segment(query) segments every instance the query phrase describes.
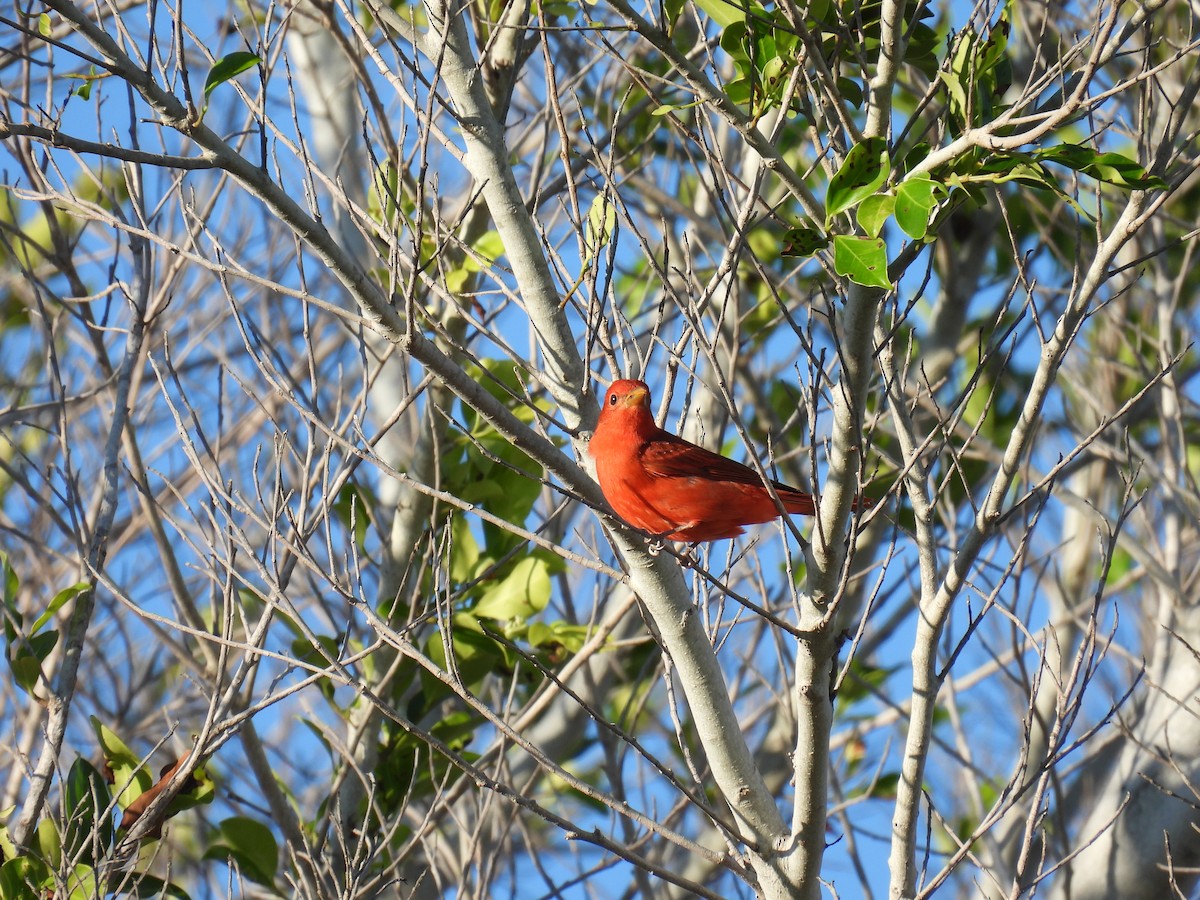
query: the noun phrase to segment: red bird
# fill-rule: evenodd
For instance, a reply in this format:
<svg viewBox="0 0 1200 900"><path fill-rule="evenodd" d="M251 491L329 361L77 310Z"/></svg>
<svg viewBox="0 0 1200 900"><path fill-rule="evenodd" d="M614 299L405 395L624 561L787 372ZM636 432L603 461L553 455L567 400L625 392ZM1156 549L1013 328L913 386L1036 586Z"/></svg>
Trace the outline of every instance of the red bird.
<svg viewBox="0 0 1200 900"><path fill-rule="evenodd" d="M693 444L656 426L651 411L648 385L638 380L617 380L609 388L588 450L595 459L599 484L606 499L620 518L635 527L670 540L692 542L731 538L743 533L742 526L767 522L781 515L759 474L750 467ZM787 512L807 515L815 513L812 495L772 480L771 484Z"/></svg>

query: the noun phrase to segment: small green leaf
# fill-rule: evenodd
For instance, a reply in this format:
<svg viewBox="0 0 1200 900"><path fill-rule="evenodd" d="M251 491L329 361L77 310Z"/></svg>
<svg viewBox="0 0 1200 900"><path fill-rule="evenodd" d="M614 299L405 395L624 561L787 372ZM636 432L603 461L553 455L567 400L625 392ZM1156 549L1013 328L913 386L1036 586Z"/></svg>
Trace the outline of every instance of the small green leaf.
<svg viewBox="0 0 1200 900"><path fill-rule="evenodd" d="M892 286L887 273L886 243L880 238L869 238L843 235L834 237L834 266L837 273L863 286L888 289Z"/></svg>
<svg viewBox="0 0 1200 900"><path fill-rule="evenodd" d="M545 608L551 592L550 567L545 556L531 555L518 561L509 574L501 581L485 593L473 612L477 617L505 621L512 619L524 619Z"/></svg>
<svg viewBox="0 0 1200 900"><path fill-rule="evenodd" d="M451 535L450 562L449 573L453 582L461 584L474 578L480 570L481 549L472 532L468 517L461 513L454 513L450 521Z"/></svg>
<svg viewBox="0 0 1200 900"><path fill-rule="evenodd" d="M806 257L814 254L828 245L828 238L820 230L809 227L798 227L787 230L784 235L780 254L785 257Z"/></svg>
<svg viewBox="0 0 1200 900"><path fill-rule="evenodd" d="M6 554L0 551L0 599L2 599L5 612L4 621L6 642L10 643L14 641L24 619L18 611L16 600L20 587L20 581L19 577L9 562Z"/></svg>
<svg viewBox="0 0 1200 900"><path fill-rule="evenodd" d="M64 848L69 857L89 864L106 856L112 844L115 828L108 808L112 799L109 787L103 776L88 760L78 757L67 774L64 790L65 805L68 815L63 841Z"/></svg>
<svg viewBox="0 0 1200 900"><path fill-rule="evenodd" d="M79 80L84 82L72 92L85 100L90 99L90 95L94 83L107 76L107 74L97 74L95 67L91 66L87 75L71 74L66 75L69 78Z"/></svg>
<svg viewBox="0 0 1200 900"><path fill-rule="evenodd" d="M684 7L684 0L664 0L663 9L664 16L663 23L664 29L668 34L672 31L674 24L678 19Z"/></svg>
<svg viewBox="0 0 1200 900"><path fill-rule="evenodd" d="M749 2L741 3L729 2L729 0L697 0L697 5L719 26L723 29L734 23L745 21L748 9L752 9L757 12L762 8Z"/></svg>
<svg viewBox="0 0 1200 900"><path fill-rule="evenodd" d="M897 222L907 235L916 240L924 239L928 231L930 215L937 204L935 192L938 188L937 183L924 174L908 178L898 186L896 191L895 214Z"/></svg>
<svg viewBox="0 0 1200 900"><path fill-rule="evenodd" d="M447 273L446 284L450 291L457 293L465 289L472 274L479 273L490 267L504 252L503 242L498 232L492 229L480 236L470 247L473 252L465 254L461 265Z"/></svg>
<svg viewBox="0 0 1200 900"><path fill-rule="evenodd" d="M35 622L30 630L30 634L35 634L48 623L57 611L67 602L87 590L90 586L85 582L80 582L58 592L51 601L47 608Z"/></svg>
<svg viewBox="0 0 1200 900"><path fill-rule="evenodd" d="M204 87L204 96L207 98L215 88L253 67L260 64L262 60L258 55L245 51L236 51L227 55L215 63L207 76Z"/></svg>
<svg viewBox="0 0 1200 900"><path fill-rule="evenodd" d="M84 862L73 866L68 872L64 880L69 900L90 900L103 895L98 889L97 873L94 867Z"/></svg>
<svg viewBox="0 0 1200 900"><path fill-rule="evenodd" d="M878 237L888 217L892 214L896 207L897 201L895 197L885 194L874 194L862 200L856 212L858 224L869 237Z"/></svg>
<svg viewBox="0 0 1200 900"><path fill-rule="evenodd" d="M104 758L112 772L114 780L112 788L118 791L118 805L124 810L134 799L152 786L154 779L136 754L113 732L96 717L91 715L90 720L97 737Z"/></svg>
<svg viewBox="0 0 1200 900"><path fill-rule="evenodd" d="M53 820L49 818L42 818L38 823L36 828L33 852L34 857L56 869L62 864L62 838Z"/></svg>
<svg viewBox="0 0 1200 900"><path fill-rule="evenodd" d="M50 38L52 31L52 26L50 17L48 13L43 13L38 16L38 32L43 37Z"/></svg>
<svg viewBox="0 0 1200 900"><path fill-rule="evenodd" d="M246 877L262 885L273 887L278 863L278 847L275 837L267 826L255 820L244 817L230 817L219 824L220 837L204 852L204 858L220 860L232 857Z"/></svg>
<svg viewBox="0 0 1200 900"><path fill-rule="evenodd" d="M857 109L861 109L865 98L862 86L859 82L853 79L844 77L837 78L838 95L841 100L853 106Z"/></svg>
<svg viewBox="0 0 1200 900"><path fill-rule="evenodd" d="M872 782L870 796L876 799L883 799L888 800L893 799L897 796L897 792L899 780L899 773L893 772L889 772L881 775Z"/></svg>
<svg viewBox="0 0 1200 900"><path fill-rule="evenodd" d="M584 240L584 249L583 264L586 269L598 251L607 245L615 231L617 223L616 210L607 194L601 193L594 198L589 210Z"/></svg>
<svg viewBox="0 0 1200 900"><path fill-rule="evenodd" d="M58 640L59 635L57 631L49 631L8 644L7 653L11 670L13 674L15 683L27 692L32 692L42 674L41 665L54 648Z"/></svg>
<svg viewBox="0 0 1200 900"><path fill-rule="evenodd" d="M835 216L873 194L886 180L890 172L890 164L887 153L887 143L885 139L876 137L866 139L852 147L842 165L830 181L826 197L827 215L827 228Z"/></svg>

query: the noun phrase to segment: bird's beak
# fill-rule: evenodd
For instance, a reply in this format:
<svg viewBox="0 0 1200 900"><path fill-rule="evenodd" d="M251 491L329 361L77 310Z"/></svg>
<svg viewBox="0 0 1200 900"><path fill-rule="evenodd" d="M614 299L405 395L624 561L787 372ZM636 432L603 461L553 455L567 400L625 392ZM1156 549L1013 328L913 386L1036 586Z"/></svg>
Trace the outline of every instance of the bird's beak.
<svg viewBox="0 0 1200 900"><path fill-rule="evenodd" d="M648 390L639 387L632 390L624 397L622 405L632 408L643 407L649 408L649 394Z"/></svg>

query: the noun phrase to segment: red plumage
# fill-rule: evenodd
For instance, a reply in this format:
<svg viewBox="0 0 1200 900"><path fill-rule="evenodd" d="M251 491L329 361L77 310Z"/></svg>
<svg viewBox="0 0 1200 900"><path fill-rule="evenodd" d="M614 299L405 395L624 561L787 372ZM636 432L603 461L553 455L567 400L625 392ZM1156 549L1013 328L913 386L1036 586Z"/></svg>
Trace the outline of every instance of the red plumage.
<svg viewBox="0 0 1200 900"><path fill-rule="evenodd" d="M649 389L642 381L618 380L606 391L599 420L589 446L603 494L616 513L631 526L671 540L691 542L732 538L744 532L742 526L767 522L781 515L759 474L750 467L710 451L657 427L650 411ZM788 513L811 515L815 512L812 495L772 480L771 484Z"/></svg>

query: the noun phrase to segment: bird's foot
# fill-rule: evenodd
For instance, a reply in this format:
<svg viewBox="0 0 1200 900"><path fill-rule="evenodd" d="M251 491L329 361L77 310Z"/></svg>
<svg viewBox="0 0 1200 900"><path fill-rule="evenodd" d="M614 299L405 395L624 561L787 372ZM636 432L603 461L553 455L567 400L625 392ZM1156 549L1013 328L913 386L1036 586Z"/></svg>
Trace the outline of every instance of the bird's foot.
<svg viewBox="0 0 1200 900"><path fill-rule="evenodd" d="M651 538L647 546L647 552L652 556L657 556L665 549L666 543L664 539L659 538Z"/></svg>

